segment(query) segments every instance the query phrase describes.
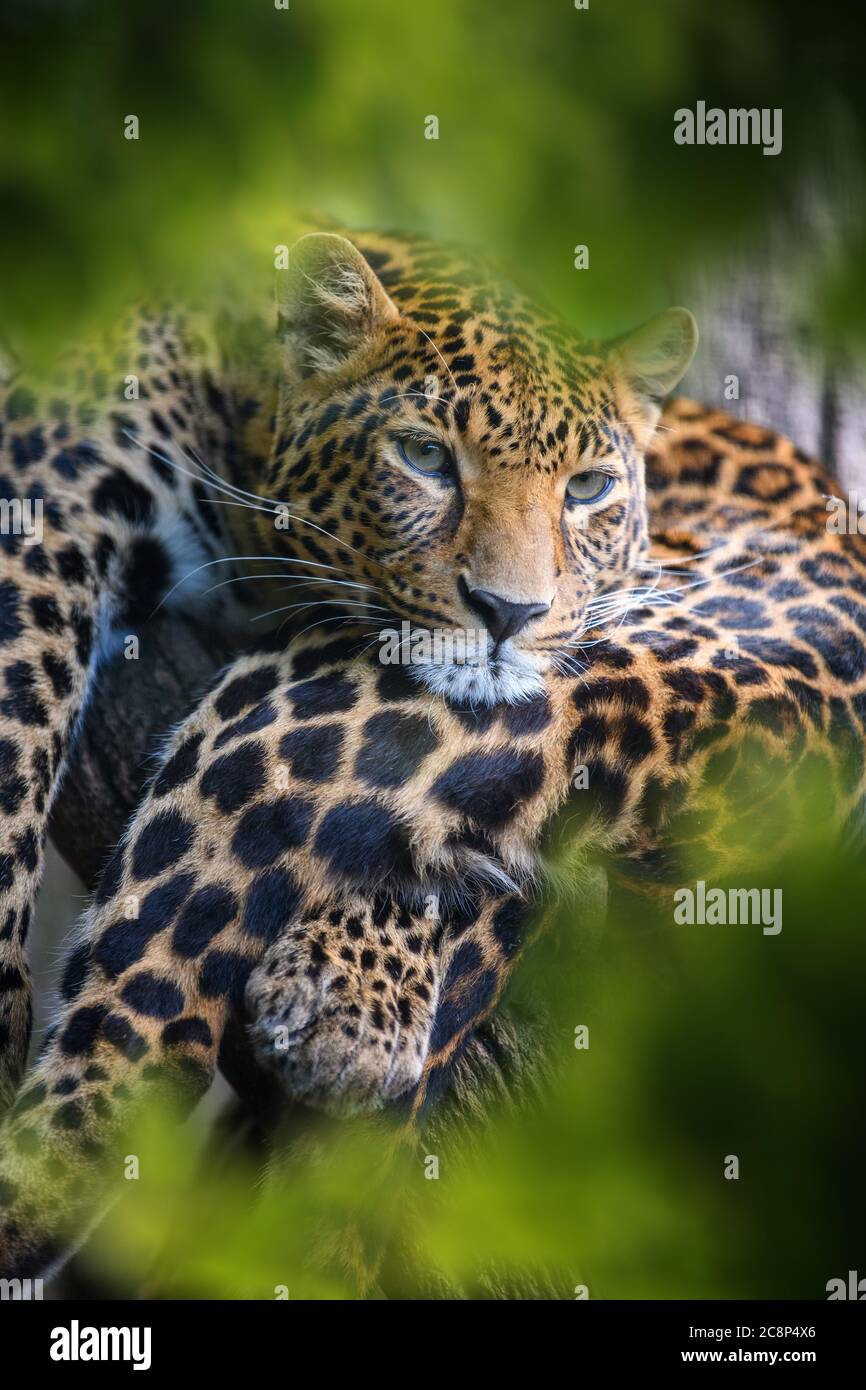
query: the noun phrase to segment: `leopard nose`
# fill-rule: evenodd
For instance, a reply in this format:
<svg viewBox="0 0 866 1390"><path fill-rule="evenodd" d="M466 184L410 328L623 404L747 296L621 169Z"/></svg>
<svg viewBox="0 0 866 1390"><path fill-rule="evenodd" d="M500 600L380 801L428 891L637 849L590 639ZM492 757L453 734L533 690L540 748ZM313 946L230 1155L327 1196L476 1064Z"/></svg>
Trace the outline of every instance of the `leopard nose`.
<svg viewBox="0 0 866 1390"><path fill-rule="evenodd" d="M515 635L532 619L548 612L551 605L547 603L517 603L484 589L470 589L467 585L464 597L466 602L482 619L496 645Z"/></svg>

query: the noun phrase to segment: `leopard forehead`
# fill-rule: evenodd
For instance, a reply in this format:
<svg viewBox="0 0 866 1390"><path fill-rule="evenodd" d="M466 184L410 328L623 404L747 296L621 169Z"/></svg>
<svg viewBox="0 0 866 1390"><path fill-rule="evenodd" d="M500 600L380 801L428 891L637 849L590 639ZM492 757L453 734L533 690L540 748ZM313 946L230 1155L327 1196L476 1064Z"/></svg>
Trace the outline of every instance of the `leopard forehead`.
<svg viewBox="0 0 866 1390"><path fill-rule="evenodd" d="M555 472L564 462L576 464L591 451L623 448L628 433L618 415L615 386L606 355L599 345L581 339L561 321L463 256L457 261L439 249L410 244L387 250L355 239L398 314L379 352L363 355L352 372L327 383L324 391L293 398L293 412L302 423L296 437L298 445L329 437L341 421L351 423L352 458L361 459L378 425L422 425L456 436L473 449L479 468L489 472Z"/></svg>

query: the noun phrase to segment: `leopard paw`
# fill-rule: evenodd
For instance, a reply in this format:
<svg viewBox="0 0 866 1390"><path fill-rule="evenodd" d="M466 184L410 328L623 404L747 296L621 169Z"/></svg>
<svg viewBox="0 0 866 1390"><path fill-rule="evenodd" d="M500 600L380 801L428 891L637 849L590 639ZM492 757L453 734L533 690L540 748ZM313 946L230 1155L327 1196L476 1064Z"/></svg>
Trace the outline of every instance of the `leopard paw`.
<svg viewBox="0 0 866 1390"><path fill-rule="evenodd" d="M410 1090L420 1078L429 1045L438 987L435 965L425 946L423 932L409 934L405 942L357 915L336 912L300 927L272 945L247 983L246 1002L254 1050L260 1063L277 1076L291 1097L332 1113L373 1111Z"/></svg>

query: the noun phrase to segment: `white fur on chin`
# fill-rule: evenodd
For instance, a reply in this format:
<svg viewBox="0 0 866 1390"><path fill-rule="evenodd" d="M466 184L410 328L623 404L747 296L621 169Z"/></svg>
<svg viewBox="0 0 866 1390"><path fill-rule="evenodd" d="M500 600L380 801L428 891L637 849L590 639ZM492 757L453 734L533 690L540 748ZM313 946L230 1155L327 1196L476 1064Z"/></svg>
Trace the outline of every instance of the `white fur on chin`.
<svg viewBox="0 0 866 1390"><path fill-rule="evenodd" d="M408 668L411 676L433 693L457 703L472 707L523 703L545 692L545 684L539 658L533 654L521 652L506 643L494 657L489 657L486 664L467 664L423 662L410 664Z"/></svg>

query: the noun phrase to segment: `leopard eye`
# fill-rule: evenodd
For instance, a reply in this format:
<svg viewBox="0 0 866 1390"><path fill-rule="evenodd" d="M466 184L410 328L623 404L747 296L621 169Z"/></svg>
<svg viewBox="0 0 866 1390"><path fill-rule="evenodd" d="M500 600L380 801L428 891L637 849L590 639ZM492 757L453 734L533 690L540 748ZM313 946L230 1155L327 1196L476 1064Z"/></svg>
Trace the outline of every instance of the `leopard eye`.
<svg viewBox="0 0 866 1390"><path fill-rule="evenodd" d="M589 470L575 475L569 480L566 489L566 496L571 501L579 503L587 503L599 500L607 494L613 486L615 480L611 475L600 470Z"/></svg>
<svg viewBox="0 0 866 1390"><path fill-rule="evenodd" d="M411 468L431 476L448 476L454 472L454 462L450 450L438 441L408 435L396 438L396 446L401 457Z"/></svg>

